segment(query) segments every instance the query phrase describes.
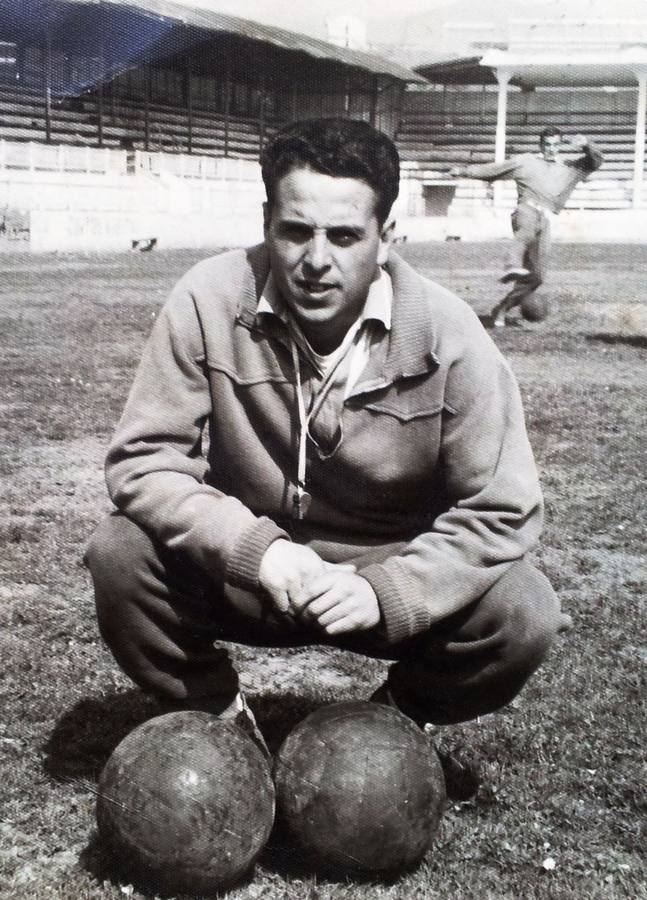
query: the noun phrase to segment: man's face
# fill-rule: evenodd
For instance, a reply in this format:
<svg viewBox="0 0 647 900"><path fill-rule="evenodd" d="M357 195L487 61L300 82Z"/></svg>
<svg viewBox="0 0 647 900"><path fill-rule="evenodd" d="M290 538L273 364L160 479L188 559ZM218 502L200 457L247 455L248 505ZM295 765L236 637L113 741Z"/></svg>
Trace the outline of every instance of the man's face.
<svg viewBox="0 0 647 900"><path fill-rule="evenodd" d="M548 161L553 161L557 159L562 142L562 139L560 135L552 135L542 139L541 148L543 158Z"/></svg>
<svg viewBox="0 0 647 900"><path fill-rule="evenodd" d="M376 192L360 179L324 175L309 168L294 168L277 183L273 207L265 206L265 241L269 252L272 272L282 296L315 350L324 353L333 352L361 311L371 284L378 274L379 266L387 260L392 228L381 228L376 217Z"/></svg>

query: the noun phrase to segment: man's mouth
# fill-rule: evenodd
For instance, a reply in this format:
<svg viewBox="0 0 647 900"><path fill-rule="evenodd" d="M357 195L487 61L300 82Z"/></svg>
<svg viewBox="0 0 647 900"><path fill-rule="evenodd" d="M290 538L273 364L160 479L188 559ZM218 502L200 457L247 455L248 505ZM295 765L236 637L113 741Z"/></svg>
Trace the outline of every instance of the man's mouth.
<svg viewBox="0 0 647 900"><path fill-rule="evenodd" d="M300 288L307 293L312 294L322 294L334 288L336 284L328 282L305 279L300 279L296 282Z"/></svg>

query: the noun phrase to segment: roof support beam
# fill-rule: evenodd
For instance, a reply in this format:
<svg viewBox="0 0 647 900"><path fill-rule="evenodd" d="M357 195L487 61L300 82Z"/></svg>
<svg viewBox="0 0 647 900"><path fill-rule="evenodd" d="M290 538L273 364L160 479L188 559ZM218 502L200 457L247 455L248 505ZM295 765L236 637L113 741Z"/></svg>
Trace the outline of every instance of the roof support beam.
<svg viewBox="0 0 647 900"><path fill-rule="evenodd" d="M225 53L225 66L224 89L224 156L228 158L229 154L230 120L230 116L232 93L232 72L230 51L226 48Z"/></svg>
<svg viewBox="0 0 647 900"><path fill-rule="evenodd" d="M377 114L380 91L379 75L374 75L371 79L371 87L370 114L369 122L373 127L377 127L378 113Z"/></svg>
<svg viewBox="0 0 647 900"><path fill-rule="evenodd" d="M499 66L494 72L498 83L497 116L495 147L495 162L500 162L504 160L505 156L507 117L507 101L508 85L513 73L508 69Z"/></svg>
<svg viewBox="0 0 647 900"><path fill-rule="evenodd" d="M144 148L145 152L150 152L151 136L151 113L150 108L152 81L152 72L150 64L146 64L143 68L144 78ZM158 149L162 149L161 145Z"/></svg>
<svg viewBox="0 0 647 900"><path fill-rule="evenodd" d="M497 115L495 146L495 162L500 162L504 160L505 156L507 124L507 103L508 85L513 74L512 70L504 67L497 67L494 71L498 84ZM494 194L494 204L497 208L502 205L503 189L503 182L496 181L493 186Z"/></svg>
<svg viewBox="0 0 647 900"><path fill-rule="evenodd" d="M187 136L187 153L191 156L193 148L193 109L192 86L192 75L191 56L187 55L183 77L183 88L186 110Z"/></svg>
<svg viewBox="0 0 647 900"><path fill-rule="evenodd" d="M259 159L263 152L265 142L266 120L266 90L265 69L262 67L259 79L259 117L258 121L259 137Z"/></svg>
<svg viewBox="0 0 647 900"><path fill-rule="evenodd" d="M97 125L97 143L99 147L103 147L104 131L104 91L105 75L107 70L105 59L105 48L102 41L99 48L99 64L100 68L97 86L96 87L96 99Z"/></svg>
<svg viewBox="0 0 647 900"><path fill-rule="evenodd" d="M634 160L633 193L633 206L637 208L643 206L642 197L644 176L647 111L647 69L635 71L638 82L638 92L636 122Z"/></svg>
<svg viewBox="0 0 647 900"><path fill-rule="evenodd" d="M52 49L50 29L48 22L43 49L44 61L44 89L45 111L45 139L47 143L51 143L52 133Z"/></svg>

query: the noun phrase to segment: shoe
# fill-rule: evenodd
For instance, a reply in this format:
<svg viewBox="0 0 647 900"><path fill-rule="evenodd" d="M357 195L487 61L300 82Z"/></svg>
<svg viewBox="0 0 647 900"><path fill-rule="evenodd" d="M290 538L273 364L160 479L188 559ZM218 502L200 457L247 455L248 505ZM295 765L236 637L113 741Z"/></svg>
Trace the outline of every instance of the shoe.
<svg viewBox="0 0 647 900"><path fill-rule="evenodd" d="M250 737L259 748L267 760L271 762L272 757L261 731L243 693L239 691L231 702L222 709L222 702L215 698L206 697L200 698L189 698L182 700L162 700L162 706L165 712L180 711L203 711L216 716L221 719L233 722Z"/></svg>
<svg viewBox="0 0 647 900"><path fill-rule="evenodd" d="M503 274L500 279L500 283L507 283L513 281L522 281L530 276L530 272L528 269L521 267L512 267Z"/></svg>
<svg viewBox="0 0 647 900"><path fill-rule="evenodd" d="M439 735L439 727L427 722L423 729L436 751L441 763L445 780L448 799L459 801L466 801L473 798L477 794L481 780L476 766L464 757L464 751L460 748L454 748L450 750L443 745Z"/></svg>
<svg viewBox="0 0 647 900"><path fill-rule="evenodd" d="M249 706L243 693L239 692L230 705L219 717L226 719L232 719L236 725L242 729L257 745L267 760L271 762L272 756L270 752L253 713Z"/></svg>
<svg viewBox="0 0 647 900"><path fill-rule="evenodd" d="M447 797L452 800L465 801L475 796L480 785L480 779L476 766L460 759L464 755L455 749L450 752L443 745L439 746L439 735L440 727L430 723L421 724L416 722L427 737L438 756L441 764L445 781ZM387 685L383 684L369 697L370 701L386 705L403 712L396 703Z"/></svg>

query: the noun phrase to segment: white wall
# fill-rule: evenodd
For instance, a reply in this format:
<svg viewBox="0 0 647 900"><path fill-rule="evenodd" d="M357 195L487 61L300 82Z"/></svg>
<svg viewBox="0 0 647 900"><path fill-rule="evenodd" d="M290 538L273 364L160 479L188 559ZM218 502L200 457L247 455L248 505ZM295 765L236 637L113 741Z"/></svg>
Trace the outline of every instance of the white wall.
<svg viewBox="0 0 647 900"><path fill-rule="evenodd" d="M207 158L203 166L197 157L155 159L156 154L142 154L130 175L124 168L107 172L47 170L45 159L40 166L0 168L0 210L17 212L29 222L29 247L35 251L128 249L134 239L156 237L160 247L229 246L254 243L262 238L262 203L265 197L258 163L245 160L216 160Z"/></svg>

